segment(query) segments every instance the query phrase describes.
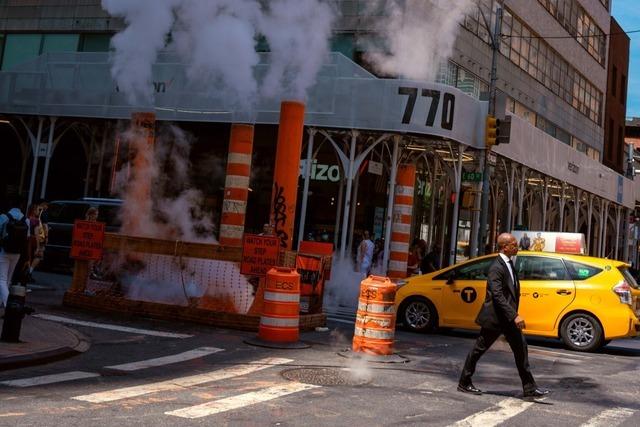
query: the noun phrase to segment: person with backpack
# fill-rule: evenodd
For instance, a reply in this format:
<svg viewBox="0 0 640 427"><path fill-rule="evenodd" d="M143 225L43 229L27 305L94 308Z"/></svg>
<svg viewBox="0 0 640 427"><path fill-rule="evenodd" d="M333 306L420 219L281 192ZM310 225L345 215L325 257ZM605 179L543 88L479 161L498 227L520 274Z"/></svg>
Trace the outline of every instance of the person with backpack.
<svg viewBox="0 0 640 427"><path fill-rule="evenodd" d="M0 215L0 302L5 308L6 306L9 294L9 286L12 280L12 276L21 256L27 249L29 233L29 227L22 212L19 208L12 208L7 213Z"/></svg>

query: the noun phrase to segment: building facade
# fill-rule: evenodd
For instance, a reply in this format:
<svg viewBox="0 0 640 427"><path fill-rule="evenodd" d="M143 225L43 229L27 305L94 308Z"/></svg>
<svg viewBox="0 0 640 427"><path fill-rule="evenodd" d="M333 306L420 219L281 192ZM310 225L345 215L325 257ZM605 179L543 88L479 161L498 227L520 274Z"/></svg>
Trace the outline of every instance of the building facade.
<svg viewBox="0 0 640 427"><path fill-rule="evenodd" d="M495 25L498 7L504 9L497 62L497 117L514 116L510 143L495 147L492 168L488 242L474 241L478 226L480 157L482 128L462 138L450 138L446 132L423 131L411 126L397 134L401 140L397 157L392 156L396 130L393 125L358 128L341 121L314 120L314 111L308 112L307 132L320 138L305 165L314 165L307 190L309 207L297 238L309 238L326 230L336 244L354 248L357 232L368 228L379 238L386 237L393 208L387 201L388 190L394 186L392 171L398 161L416 165L416 184L410 236L444 249L441 258L450 262L490 249L498 232L519 228L556 231L577 231L586 234L590 254L627 259L631 243L626 226L627 212L635 207L636 185L621 174L618 146L607 139L609 117L619 117L619 107L614 111L605 107L611 87L615 87L618 105L627 88L621 65L628 62L628 45L616 44L606 35L617 31L606 0L483 0L462 19L449 61L441 67L436 83L455 88L477 101L477 111L488 98L492 55L490 33ZM0 108L11 126L0 130L8 139L17 140L8 164L4 195L17 193L53 197L74 187L74 195L109 195L110 142L120 117L114 108L93 109L93 115L61 118L40 104L32 108ZM99 1L30 0L5 2L0 8L0 30L2 34L1 71L18 82L22 66L64 70L76 57L62 58L60 52L108 52L110 38L126 24L103 11ZM339 13L331 47L375 74L367 59L367 39L376 34L376 22L385 16L372 13L365 0L334 0ZM275 131L267 122L256 130L265 136L255 149L262 150L265 176L272 172L269 162ZM172 116L200 138L212 131L190 116ZM59 177L70 158L88 165L67 181ZM256 212L269 203L266 191L250 195L248 212ZM209 208L215 211L222 209L216 183L211 185ZM153 85L158 98L171 95L168 83L160 79ZM213 147L197 146L203 156L210 150L225 159L225 143ZM383 84L354 65L349 75ZM214 125L216 138L225 139L229 132L219 121ZM350 148L363 158L352 164L339 158L348 157ZM261 226L265 219L246 217L253 228ZM37 65L42 54L49 54L50 65ZM614 64L618 77L615 85L609 80ZM47 190L45 180L50 166L53 180ZM347 243L337 237L349 229ZM363 104L378 101L362 97ZM613 141L619 141L619 132L615 130ZM347 173L357 163L357 173ZM73 132L60 127L64 121ZM334 96L345 102L361 102ZM479 127L479 121L464 124ZM266 189L269 178L261 178ZM463 200L462 194L476 195Z"/></svg>

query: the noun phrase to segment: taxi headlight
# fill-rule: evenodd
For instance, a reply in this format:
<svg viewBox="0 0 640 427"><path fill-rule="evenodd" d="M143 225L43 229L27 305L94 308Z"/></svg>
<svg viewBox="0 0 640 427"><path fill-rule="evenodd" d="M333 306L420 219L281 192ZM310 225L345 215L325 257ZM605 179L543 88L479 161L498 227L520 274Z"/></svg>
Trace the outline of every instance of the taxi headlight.
<svg viewBox="0 0 640 427"><path fill-rule="evenodd" d="M398 289L405 285L409 283L407 280L401 280L403 279L396 281L397 289Z"/></svg>

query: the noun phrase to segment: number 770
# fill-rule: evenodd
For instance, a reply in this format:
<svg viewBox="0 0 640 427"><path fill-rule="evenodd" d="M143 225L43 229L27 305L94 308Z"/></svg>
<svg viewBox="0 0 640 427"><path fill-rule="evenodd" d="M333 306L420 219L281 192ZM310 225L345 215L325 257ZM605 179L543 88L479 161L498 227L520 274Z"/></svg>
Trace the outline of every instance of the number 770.
<svg viewBox="0 0 640 427"><path fill-rule="evenodd" d="M452 130L453 126L453 122L455 105L455 97L452 93L445 92L443 96L441 122L441 128L448 130ZM418 88L412 87L398 87L398 95L407 95L408 98L402 120L402 124L409 124L411 121L418 94ZM440 104L441 92L436 90L428 89L422 89L421 96L431 98L431 103L428 109L425 125L429 127L433 127L439 104Z"/></svg>

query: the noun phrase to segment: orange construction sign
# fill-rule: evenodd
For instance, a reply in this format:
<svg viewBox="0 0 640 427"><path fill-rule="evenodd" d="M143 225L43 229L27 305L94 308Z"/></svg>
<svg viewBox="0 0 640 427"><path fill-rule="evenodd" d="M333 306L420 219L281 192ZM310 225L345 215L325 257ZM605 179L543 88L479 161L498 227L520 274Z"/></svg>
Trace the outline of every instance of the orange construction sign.
<svg viewBox="0 0 640 427"><path fill-rule="evenodd" d="M241 269L241 274L257 276L265 276L270 269L278 265L279 257L279 239L274 236L263 236L251 234L244 234L243 239Z"/></svg>
<svg viewBox="0 0 640 427"><path fill-rule="evenodd" d="M72 243L70 255L71 258L83 260L98 260L102 259L105 228L105 223L92 221L75 220L72 236Z"/></svg>

